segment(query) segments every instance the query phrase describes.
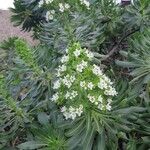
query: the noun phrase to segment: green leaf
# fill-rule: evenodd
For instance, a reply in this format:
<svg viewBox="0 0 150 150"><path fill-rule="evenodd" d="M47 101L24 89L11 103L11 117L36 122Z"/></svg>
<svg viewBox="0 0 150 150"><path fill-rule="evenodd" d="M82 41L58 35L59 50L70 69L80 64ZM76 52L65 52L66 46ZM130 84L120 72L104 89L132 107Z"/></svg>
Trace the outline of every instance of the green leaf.
<svg viewBox="0 0 150 150"><path fill-rule="evenodd" d="M38 121L43 125L45 125L49 123L49 117L46 113L42 112L43 113L39 113L38 116Z"/></svg>
<svg viewBox="0 0 150 150"><path fill-rule="evenodd" d="M105 150L105 143L106 145L105 140L105 130L103 129L101 133L101 134L98 135L97 140L97 144L98 150Z"/></svg>
<svg viewBox="0 0 150 150"><path fill-rule="evenodd" d="M29 141L24 143L23 143L17 146L19 149L26 150L33 150L44 147L47 145L40 142L34 141Z"/></svg>

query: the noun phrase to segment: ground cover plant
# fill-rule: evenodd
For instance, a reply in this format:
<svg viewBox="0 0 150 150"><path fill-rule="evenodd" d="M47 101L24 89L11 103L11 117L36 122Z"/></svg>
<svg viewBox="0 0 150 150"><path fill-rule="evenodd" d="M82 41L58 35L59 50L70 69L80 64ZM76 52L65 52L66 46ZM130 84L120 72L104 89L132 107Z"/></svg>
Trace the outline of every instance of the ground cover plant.
<svg viewBox="0 0 150 150"><path fill-rule="evenodd" d="M143 150L148 150L150 147L150 66L150 4L148 0L134 0L132 4L125 6L118 5L111 0L66 0L62 1L58 0L15 0L14 5L16 7L11 9L13 13L12 20L16 25L21 25L23 30L28 31L32 31L34 38L37 38L40 42L39 46L32 47L28 45L25 40L15 37L1 43L0 48L2 51L0 58L2 58L0 69L0 149L41 150Z"/></svg>

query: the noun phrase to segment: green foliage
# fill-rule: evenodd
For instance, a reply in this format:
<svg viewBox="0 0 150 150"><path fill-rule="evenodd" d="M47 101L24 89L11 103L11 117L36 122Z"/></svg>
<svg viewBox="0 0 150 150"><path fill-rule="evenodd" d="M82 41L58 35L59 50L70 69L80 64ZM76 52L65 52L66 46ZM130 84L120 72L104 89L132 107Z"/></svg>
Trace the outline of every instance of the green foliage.
<svg viewBox="0 0 150 150"><path fill-rule="evenodd" d="M18 55L25 63L27 65L32 68L38 73L39 73L39 68L36 64L35 59L33 57L33 52L31 50L23 40L18 40L20 39L16 40L14 44L15 44L15 50Z"/></svg>
<svg viewBox="0 0 150 150"><path fill-rule="evenodd" d="M45 150L66 150L67 147L64 136L62 131L56 130L51 126L49 125L45 125L45 126L37 128L33 127L31 132L33 133L35 137L34 136L34 140L31 140L27 142L23 143L18 146L19 149L27 150L31 149L30 150L40 149Z"/></svg>
<svg viewBox="0 0 150 150"><path fill-rule="evenodd" d="M12 37L8 38L8 39L3 41L0 46L1 49L5 50L9 50L13 49L15 45L14 46L14 42L19 38L15 37Z"/></svg>
<svg viewBox="0 0 150 150"><path fill-rule="evenodd" d="M6 83L6 82L3 75L1 75L0 78L0 111L1 109L0 118L0 125L1 130L0 133L0 148L3 148L5 145L5 143L8 147L8 143L6 143L10 140L15 140L13 139L17 136L16 135L24 132L25 124L26 123L28 123L30 119L31 118L27 117L26 111L21 107L22 105L22 103L18 102L10 96L11 95L7 92Z"/></svg>
<svg viewBox="0 0 150 150"><path fill-rule="evenodd" d="M149 94L150 92L149 88L150 86L150 53L149 49L150 45L150 29L146 30L145 31L141 36L141 34L137 34L130 39L130 47L128 52L121 51L120 53L125 57L127 57L127 60L125 61L116 61L117 64L123 67L129 68L130 70L130 74L133 78L131 82L131 84L135 84L135 87L140 87L139 89L140 93L142 88L143 88L143 84L144 86L146 85L148 89Z"/></svg>
<svg viewBox="0 0 150 150"><path fill-rule="evenodd" d="M150 112L150 95L149 78L150 74L149 65L149 54L150 39L149 24L150 26L149 0L134 0L133 5L122 7L116 4L111 0L91 0L89 5L77 0L67 0L61 1L62 5L59 5L60 1L56 0L51 3L46 1L32 0L15 0L12 19L18 25L22 25L22 29L28 31L33 30L34 34L41 42L39 46L34 48L30 46L23 40L14 38L10 39L2 44L2 48L7 52L4 62L7 62L7 67L0 78L0 108L1 112L0 117L0 149L39 149L46 150L50 149L55 150L57 149L64 150L134 150L149 149L150 145L149 140L150 134L150 122L149 118ZM103 69L103 73L110 77L113 81L118 95L112 98L111 111L103 111L99 109L92 103L87 100L87 95L92 91L88 90L86 94L85 91L75 87L81 97L73 101L64 98L64 93L73 88L61 87L61 96L58 102L52 102L52 96L57 93L53 87L57 74L56 68L60 68L60 57L64 54L69 47L69 63L65 62L67 65L67 73L72 74L78 74L79 79L85 79L89 81L96 82L97 78L90 72L92 64L95 63ZM86 71L82 73L78 73L75 66L83 60L87 61L87 57L83 56L78 58L74 57L75 48L72 43L80 43L81 47L76 47L82 50L87 49L95 54L91 62L88 61L88 67ZM84 106L84 112L73 120L65 118L63 114L60 110L64 106L68 107L73 106L79 106L81 101ZM101 89L95 88L94 95L101 94L106 101L106 97ZM60 72L60 77L64 77L64 72ZM66 2L71 7L64 7ZM117 60L117 65L113 62Z"/></svg>
<svg viewBox="0 0 150 150"><path fill-rule="evenodd" d="M36 5L37 1L33 0L35 1L27 1L28 2L26 5L26 1L23 0L15 0L14 3L15 8L11 8L10 10L14 13L11 18L11 22L12 20L15 24L13 25L19 26L17 25L22 25L22 29L26 31L30 31L32 27L37 28L44 19L41 14L42 14L44 10L42 9L37 9ZM31 4L32 4L32 6L28 5Z"/></svg>

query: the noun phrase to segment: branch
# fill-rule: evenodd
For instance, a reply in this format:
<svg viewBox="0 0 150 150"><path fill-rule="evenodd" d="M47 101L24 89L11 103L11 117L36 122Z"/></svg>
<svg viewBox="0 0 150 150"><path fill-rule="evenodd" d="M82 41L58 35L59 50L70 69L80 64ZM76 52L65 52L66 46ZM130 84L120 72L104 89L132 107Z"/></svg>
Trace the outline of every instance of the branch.
<svg viewBox="0 0 150 150"><path fill-rule="evenodd" d="M122 42L123 41L128 37L141 29L138 29L140 28L136 29L128 33L122 37L119 41L118 43L117 41L117 45L116 43L111 50L110 49L109 53L102 58L102 61L104 61L114 54L114 53L118 51L118 48Z"/></svg>

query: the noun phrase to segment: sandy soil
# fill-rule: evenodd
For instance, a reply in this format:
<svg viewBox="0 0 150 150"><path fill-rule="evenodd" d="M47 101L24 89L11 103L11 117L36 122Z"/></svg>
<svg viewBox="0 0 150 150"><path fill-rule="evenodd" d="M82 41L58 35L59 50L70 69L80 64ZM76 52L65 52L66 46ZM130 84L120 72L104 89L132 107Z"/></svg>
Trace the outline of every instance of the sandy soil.
<svg viewBox="0 0 150 150"><path fill-rule="evenodd" d="M12 23L10 21L11 12L7 10L0 10L0 42L9 37L17 36L21 38L23 38L27 40L29 44L33 45L37 42L33 41L33 40L30 33L25 32L21 31L20 27L14 27Z"/></svg>

